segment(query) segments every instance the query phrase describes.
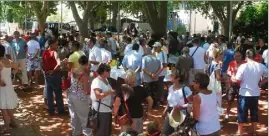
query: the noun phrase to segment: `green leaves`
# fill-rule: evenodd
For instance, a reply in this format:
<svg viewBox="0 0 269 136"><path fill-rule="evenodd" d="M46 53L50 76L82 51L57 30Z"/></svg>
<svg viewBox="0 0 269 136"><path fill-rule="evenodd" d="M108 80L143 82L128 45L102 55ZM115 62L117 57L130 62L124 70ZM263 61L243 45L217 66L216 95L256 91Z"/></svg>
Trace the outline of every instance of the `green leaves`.
<svg viewBox="0 0 269 136"><path fill-rule="evenodd" d="M249 4L240 12L240 16L236 19L233 29L233 32L236 34L243 33L243 35L249 36L253 36L257 38L260 37L266 37L268 34L268 2L264 1L257 4Z"/></svg>

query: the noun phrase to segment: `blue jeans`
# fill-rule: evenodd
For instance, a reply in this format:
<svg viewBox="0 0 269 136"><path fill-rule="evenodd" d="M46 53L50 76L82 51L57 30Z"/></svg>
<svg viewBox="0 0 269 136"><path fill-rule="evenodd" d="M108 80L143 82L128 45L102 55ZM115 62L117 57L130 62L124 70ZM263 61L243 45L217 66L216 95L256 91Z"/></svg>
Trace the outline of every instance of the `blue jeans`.
<svg viewBox="0 0 269 136"><path fill-rule="evenodd" d="M248 115L248 111L250 111L250 114L251 122L258 122L258 102L259 96L252 96L248 97L239 95L238 106L238 123L247 123L248 119L247 121Z"/></svg>
<svg viewBox="0 0 269 136"><path fill-rule="evenodd" d="M60 72L55 72L50 75L49 74L45 74L46 86L47 92L46 90L47 95L48 105L48 112L52 114L53 114L55 110L54 107L54 101L53 92L55 93L57 109L58 109L58 113L62 113L64 112L64 108L62 92L61 85L61 76Z"/></svg>

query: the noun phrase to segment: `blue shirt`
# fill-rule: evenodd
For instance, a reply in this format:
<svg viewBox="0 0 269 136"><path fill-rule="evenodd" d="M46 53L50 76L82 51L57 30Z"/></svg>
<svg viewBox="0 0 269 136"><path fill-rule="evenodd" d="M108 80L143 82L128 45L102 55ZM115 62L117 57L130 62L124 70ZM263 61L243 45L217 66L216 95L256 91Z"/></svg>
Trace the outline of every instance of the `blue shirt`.
<svg viewBox="0 0 269 136"><path fill-rule="evenodd" d="M17 55L17 59L25 59L26 57L26 51L27 45L25 41L21 39L20 38L17 42L16 39L13 39L12 42L12 46L15 51Z"/></svg>
<svg viewBox="0 0 269 136"><path fill-rule="evenodd" d="M224 53L223 57L223 61L222 70L220 70L224 73L226 73L230 62L234 60L234 53L231 49L227 49Z"/></svg>
<svg viewBox="0 0 269 136"><path fill-rule="evenodd" d="M141 69L142 65L142 56L135 51L130 51L132 52L127 53L124 57L122 61L122 64L128 69L130 69L134 71L138 68L140 67ZM137 76L137 80L141 79L140 78L140 72L138 72L136 76Z"/></svg>

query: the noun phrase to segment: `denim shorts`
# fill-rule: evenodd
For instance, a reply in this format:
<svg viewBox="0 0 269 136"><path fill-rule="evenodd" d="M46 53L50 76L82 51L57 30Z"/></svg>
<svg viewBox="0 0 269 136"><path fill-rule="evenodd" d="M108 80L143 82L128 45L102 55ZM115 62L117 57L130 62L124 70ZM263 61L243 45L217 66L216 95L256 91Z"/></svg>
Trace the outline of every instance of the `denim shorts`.
<svg viewBox="0 0 269 136"><path fill-rule="evenodd" d="M243 96L239 95L238 108L238 123L247 123L248 121L248 111L250 111L250 114L251 122L258 122L258 104L259 96L252 96L246 97L248 96Z"/></svg>

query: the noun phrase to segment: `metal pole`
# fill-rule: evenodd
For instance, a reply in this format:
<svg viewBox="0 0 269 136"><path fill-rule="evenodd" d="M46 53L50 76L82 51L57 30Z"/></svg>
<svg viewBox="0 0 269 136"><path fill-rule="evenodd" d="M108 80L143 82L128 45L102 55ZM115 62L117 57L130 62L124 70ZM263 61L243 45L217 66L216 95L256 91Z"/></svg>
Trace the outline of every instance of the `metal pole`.
<svg viewBox="0 0 269 136"><path fill-rule="evenodd" d="M62 18L63 20L62 15L62 0L61 2L61 23L60 27L61 31L61 37L62 35L62 22L63 24Z"/></svg>
<svg viewBox="0 0 269 136"><path fill-rule="evenodd" d="M233 11L232 6L232 1L230 1L230 9L229 13L230 11L229 16L230 14L229 21L229 41L231 41L232 31L232 9Z"/></svg>

